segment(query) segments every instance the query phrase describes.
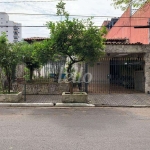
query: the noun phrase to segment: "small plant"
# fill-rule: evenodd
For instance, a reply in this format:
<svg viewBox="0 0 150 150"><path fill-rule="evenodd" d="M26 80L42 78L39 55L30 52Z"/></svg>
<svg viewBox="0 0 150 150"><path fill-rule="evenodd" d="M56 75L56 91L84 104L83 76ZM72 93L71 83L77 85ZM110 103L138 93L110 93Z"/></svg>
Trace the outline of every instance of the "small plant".
<svg viewBox="0 0 150 150"><path fill-rule="evenodd" d="M81 74L78 72L76 75L76 82L79 83L81 82Z"/></svg>
<svg viewBox="0 0 150 150"><path fill-rule="evenodd" d="M25 81L29 81L30 80L30 76L29 69L28 68L24 68L24 76L23 76L25 79Z"/></svg>

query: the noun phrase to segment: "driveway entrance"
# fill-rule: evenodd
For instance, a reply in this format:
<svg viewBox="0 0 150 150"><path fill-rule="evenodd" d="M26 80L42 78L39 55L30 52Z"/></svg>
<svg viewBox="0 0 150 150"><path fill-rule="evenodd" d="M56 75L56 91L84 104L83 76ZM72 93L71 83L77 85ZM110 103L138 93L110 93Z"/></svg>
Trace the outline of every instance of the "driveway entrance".
<svg viewBox="0 0 150 150"><path fill-rule="evenodd" d="M101 58L99 62L95 63L94 66L89 66L88 68L88 72L91 74L92 78L91 82L89 82L88 87L88 92L91 93L103 93L107 94L114 93L144 93L145 91L144 69L144 62L142 57L138 58L140 57L116 57L114 58Z"/></svg>

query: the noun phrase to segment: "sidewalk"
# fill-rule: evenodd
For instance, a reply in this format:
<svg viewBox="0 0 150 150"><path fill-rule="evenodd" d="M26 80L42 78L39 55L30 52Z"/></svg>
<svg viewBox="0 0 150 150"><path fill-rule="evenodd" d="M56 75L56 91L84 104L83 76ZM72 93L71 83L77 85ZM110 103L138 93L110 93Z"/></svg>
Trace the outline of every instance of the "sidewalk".
<svg viewBox="0 0 150 150"><path fill-rule="evenodd" d="M126 107L137 106L150 106L150 95L148 94L98 94L93 95L89 94L88 97L89 104L94 104L96 106L122 106ZM26 102L22 101L21 103L61 103L61 95L27 95L26 98Z"/></svg>
<svg viewBox="0 0 150 150"><path fill-rule="evenodd" d="M109 94L105 95L101 94L102 95L89 95L89 97L90 103L95 104L97 106L105 105L106 106L129 106L127 107L132 106L150 106L150 95L148 94Z"/></svg>

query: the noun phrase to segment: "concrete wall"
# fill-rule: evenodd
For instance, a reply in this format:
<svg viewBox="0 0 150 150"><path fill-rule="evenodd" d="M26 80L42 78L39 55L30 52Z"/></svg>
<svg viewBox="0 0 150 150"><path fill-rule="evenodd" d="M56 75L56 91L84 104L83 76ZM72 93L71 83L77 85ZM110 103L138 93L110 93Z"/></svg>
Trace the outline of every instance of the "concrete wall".
<svg viewBox="0 0 150 150"><path fill-rule="evenodd" d="M114 56L118 54L133 54L139 56L137 55L143 54L144 56L143 60L145 61L144 69L144 73L145 85L142 86L145 88L145 93L146 93L150 92L150 45L146 44L148 45L140 45L136 44L138 45L107 45L105 49L106 53L109 54L114 55Z"/></svg>
<svg viewBox="0 0 150 150"><path fill-rule="evenodd" d="M88 72L91 73L92 77L92 81L90 82L98 82L102 84L109 84L109 79L107 77L108 74L110 74L110 64L108 60L103 60L105 61L100 61L94 64L94 66L88 66Z"/></svg>
<svg viewBox="0 0 150 150"><path fill-rule="evenodd" d="M150 53L146 53L144 57L145 63L145 69L144 67L145 75L145 93L148 93L150 90Z"/></svg>
<svg viewBox="0 0 150 150"><path fill-rule="evenodd" d="M113 45L106 45L105 52L108 53L115 54L115 53L119 54L122 53L133 54L137 53L135 54L140 53L146 53L150 52L150 45L142 45L136 44L132 45L132 44L127 45L123 45L119 44L120 45L114 44L115 45L111 44Z"/></svg>

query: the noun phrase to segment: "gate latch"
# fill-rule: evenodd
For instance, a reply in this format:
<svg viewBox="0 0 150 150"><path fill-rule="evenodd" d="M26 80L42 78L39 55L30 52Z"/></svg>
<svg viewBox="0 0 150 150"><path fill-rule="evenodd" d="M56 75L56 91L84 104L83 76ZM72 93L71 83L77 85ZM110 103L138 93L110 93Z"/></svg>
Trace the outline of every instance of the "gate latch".
<svg viewBox="0 0 150 150"><path fill-rule="evenodd" d="M107 79L111 79L111 75L109 73L107 76Z"/></svg>

